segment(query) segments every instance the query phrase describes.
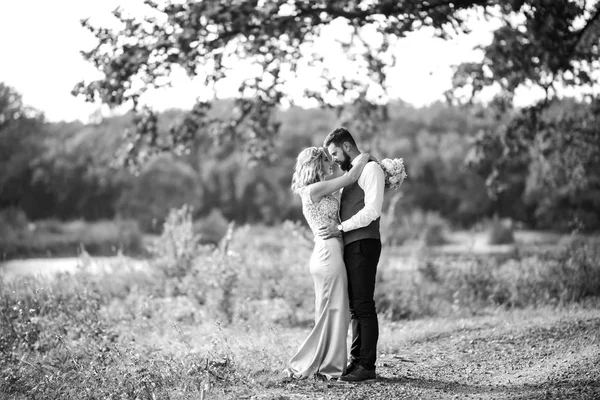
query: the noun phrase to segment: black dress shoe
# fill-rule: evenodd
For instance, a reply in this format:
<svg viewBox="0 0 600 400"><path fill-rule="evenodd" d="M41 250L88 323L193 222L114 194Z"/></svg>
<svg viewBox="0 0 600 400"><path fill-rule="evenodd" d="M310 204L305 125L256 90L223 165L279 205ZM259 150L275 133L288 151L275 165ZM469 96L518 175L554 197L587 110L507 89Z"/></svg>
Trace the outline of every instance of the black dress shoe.
<svg viewBox="0 0 600 400"><path fill-rule="evenodd" d="M359 383L372 381L376 380L376 374L375 370L368 370L363 367L359 365L352 372L341 377L340 380L346 382Z"/></svg>
<svg viewBox="0 0 600 400"><path fill-rule="evenodd" d="M351 362L347 365L345 373L341 376L343 376L347 375L351 373L358 367L358 363L355 363Z"/></svg>

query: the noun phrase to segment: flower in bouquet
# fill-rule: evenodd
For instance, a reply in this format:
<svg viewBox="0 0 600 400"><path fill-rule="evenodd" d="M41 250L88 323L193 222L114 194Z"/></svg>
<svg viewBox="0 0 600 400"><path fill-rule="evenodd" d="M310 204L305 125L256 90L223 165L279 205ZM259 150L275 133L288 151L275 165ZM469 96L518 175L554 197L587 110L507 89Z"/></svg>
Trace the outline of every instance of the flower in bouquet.
<svg viewBox="0 0 600 400"><path fill-rule="evenodd" d="M403 158L397 158L391 159L387 158L380 161L379 164L383 170L384 174L385 182L385 189L387 190L391 189L395 190L399 188L407 176L403 162Z"/></svg>

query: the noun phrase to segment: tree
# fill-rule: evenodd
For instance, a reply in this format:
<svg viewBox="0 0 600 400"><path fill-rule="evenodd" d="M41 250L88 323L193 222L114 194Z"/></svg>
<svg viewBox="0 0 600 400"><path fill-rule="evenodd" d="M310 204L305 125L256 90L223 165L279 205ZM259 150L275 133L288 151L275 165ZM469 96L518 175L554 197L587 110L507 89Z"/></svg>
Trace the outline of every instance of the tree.
<svg viewBox="0 0 600 400"><path fill-rule="evenodd" d="M184 151L198 130L207 131L220 139L243 142L253 157L267 159L280 123L274 118L275 109L281 104L293 102L293 98L285 91L284 82L298 73L302 62L323 67L325 55L311 52L311 46L325 27L343 21L348 31L348 41L340 44L349 57L342 62L351 63L361 71L360 77L330 74L324 69L319 87L304 93L324 106L337 107L342 114L344 104L355 104L356 109L352 115L354 121L364 122L366 128L373 128L374 121L385 120L386 72L395 62L394 42L408 32L425 27L434 27L437 36L448 37L451 31L467 31L465 10L476 9L484 11L495 7L496 1L489 0L373 1L311 1L295 0L246 1L230 0L187 1L181 4L168 3L160 5L147 0L148 16L141 18L128 17L119 8L113 13L122 26L116 30L92 26L86 19L81 23L98 38L97 47L82 54L103 73L103 78L92 82L80 82L73 91L91 101L98 99L111 106L127 105L140 112L138 130L130 136L129 157L145 159L156 151L167 150ZM140 98L147 89L167 85L171 71L180 67L190 76L204 76L207 90L214 90L219 82L226 77L231 64L240 60L249 60L259 71L256 77L250 77L240 85L233 116L226 120L209 116L211 98L201 99L189 114L187 122L163 137L156 129L155 114L150 110L140 106ZM357 113L364 114L364 118L357 118Z"/></svg>
<svg viewBox="0 0 600 400"><path fill-rule="evenodd" d="M113 12L121 27L113 30L82 22L98 39L97 46L82 54L104 74L101 80L79 83L72 92L91 100L99 99L110 106L128 105L139 113L137 128L130 133L126 159L143 161L160 151L186 152L198 133L212 137L215 143L230 142L241 144L257 159L268 159L280 124L276 117L276 107L294 102L284 83L299 74L305 64L321 68L321 81L306 90L305 97L314 99L322 106L336 109L339 121L349 124L362 136L387 130L387 74L396 61L394 43L408 32L430 27L438 37L450 38L455 34L469 31L468 20L475 15L502 21L490 44L482 48L484 56L481 62L463 64L456 67L452 90L447 93L448 102L459 104L473 104L482 90L491 86L501 89L489 106L497 113L500 129L486 131L487 138L477 142L496 141L501 145L498 160L480 160L489 167L487 178L491 188L507 187L498 177L509 176L501 170L518 158L527 169L532 155L514 153L515 148L530 149L538 145L540 136L549 135L553 139L542 142L550 146L566 146L558 137L563 133L556 130L542 132L535 122L553 101L561 98L561 88L575 87L587 96L583 103L591 105L599 66L600 2L585 0L364 0L269 0L265 1L211 0L160 4L147 0L148 16L141 18L128 17L119 8ZM242 60L249 62L258 72L240 85L231 117L219 117L211 113L213 96L204 95L179 125L165 134L157 128L156 113L141 105L141 97L148 88L166 86L173 69L182 69L191 77L205 77L207 92L214 93L220 81L227 78L231 65ZM325 68L328 54L319 54L312 46L326 28L347 29L347 40L339 44L348 57L342 61L350 73L332 74ZM540 103L521 111L513 109L514 93L522 87L541 87L546 95ZM597 131L584 129L586 137L574 135L583 143L596 140ZM572 160L584 160L579 153L573 153ZM587 107L592 114L597 108ZM549 171L559 171L559 165Z"/></svg>
<svg viewBox="0 0 600 400"><path fill-rule="evenodd" d="M568 99L553 99L517 112L497 129L482 130L478 136L467 160L468 164L488 179L487 186L499 198L505 197L516 189L521 191L524 202L532 207L532 219L538 227L570 229L598 229L600 225L600 101L596 98L589 103ZM514 194L507 196L514 198Z"/></svg>
<svg viewBox="0 0 600 400"><path fill-rule="evenodd" d="M197 209L202 203L203 196L202 189L198 184L195 171L187 164L170 156L156 157L144 166L138 179L132 180L126 186L116 204L118 215L122 217L136 219L143 231L158 232L171 209L181 207L185 204Z"/></svg>
<svg viewBox="0 0 600 400"><path fill-rule="evenodd" d="M11 206L22 208L27 208L26 202L34 196L32 185L32 176L33 172L32 163L42 152L44 135L43 115L37 111L24 105L20 94L14 89L0 82L0 208Z"/></svg>
<svg viewBox="0 0 600 400"><path fill-rule="evenodd" d="M113 162L113 155L123 139L121 133L131 122L131 115L105 118L101 123L85 125L78 121L51 123L45 125L46 136L42 152L31 163L34 172L33 181L35 185L44 188L44 197L37 199L37 208L28 214L33 218L44 218L53 217L63 219L83 218L90 220L113 217L115 213L115 203L121 192L124 182L129 179L126 174L110 167Z"/></svg>
<svg viewBox="0 0 600 400"><path fill-rule="evenodd" d="M482 62L472 63L464 63L457 67L453 83L454 89L447 95L453 100L457 100L457 89L466 88L469 100L484 88L494 85L499 86L501 91L495 102L497 106L510 107L516 90L522 87L540 87L546 92L545 101L560 97L560 89L566 87L577 87L591 94L598 77L593 74L600 66L600 2L581 0L512 0L499 2L503 26L494 32L492 44L482 47L484 54Z"/></svg>
<svg viewBox="0 0 600 400"><path fill-rule="evenodd" d="M492 196L501 196L501 192L521 186L527 202L534 203L537 222L544 226L566 227L574 224L580 228L600 228L600 191L599 181L600 135L600 98L596 95L600 65L600 2L532 0L507 2L504 8L504 25L495 32L492 43L484 48L484 59L478 63L466 63L457 67L454 77L454 89L448 93L449 101L461 104L471 103L483 89L493 86L499 87L499 93L491 103L491 108L499 120L498 128L483 131L476 141L469 163L486 177ZM520 110L514 110L512 104L515 93L520 88L541 88L545 94L539 102ZM580 99L576 101L563 98L564 89L575 89L580 92ZM515 16L514 11L521 11L522 20Z"/></svg>

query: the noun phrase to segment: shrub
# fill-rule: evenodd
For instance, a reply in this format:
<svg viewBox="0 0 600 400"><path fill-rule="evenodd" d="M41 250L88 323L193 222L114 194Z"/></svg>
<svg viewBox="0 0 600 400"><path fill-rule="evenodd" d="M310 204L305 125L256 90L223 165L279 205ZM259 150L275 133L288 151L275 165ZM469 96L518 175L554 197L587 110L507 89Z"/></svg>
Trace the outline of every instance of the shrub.
<svg viewBox="0 0 600 400"><path fill-rule="evenodd" d="M154 246L150 249L156 259L156 263L162 270L167 277L181 277L190 273L193 260L199 255L201 248L198 235L195 234L193 227L191 209L188 205L185 205L178 209L171 209L163 225L163 229L160 238L154 244Z"/></svg>
<svg viewBox="0 0 600 400"><path fill-rule="evenodd" d="M0 234L10 233L15 232L22 232L27 230L29 223L28 219L25 213L20 208L11 207L0 210Z"/></svg>
<svg viewBox="0 0 600 400"><path fill-rule="evenodd" d="M515 241L512 224L510 221L503 221L497 218L495 218L490 224L487 230L487 243L491 245L513 244Z"/></svg>
<svg viewBox="0 0 600 400"><path fill-rule="evenodd" d="M36 221L36 230L38 233L59 234L65 234L68 229L67 226L70 225L70 230L72 234L73 232L74 222L68 223L70 222L61 221L52 217L51 219L48 219ZM84 222L80 220L79 223L81 224Z"/></svg>
<svg viewBox="0 0 600 400"><path fill-rule="evenodd" d="M386 234L385 239L388 245L401 244L408 242L418 242L422 245L429 246L435 246L447 243L445 236L445 232L448 228L448 222L441 217L438 213L432 212L426 212L419 209L416 209L401 215L403 216L392 224L388 223L386 230Z"/></svg>
<svg viewBox="0 0 600 400"><path fill-rule="evenodd" d="M228 229L229 223L219 209L213 209L207 216L194 222L193 227L194 233L199 236L199 241L204 244L211 244L218 245L225 236Z"/></svg>
<svg viewBox="0 0 600 400"><path fill-rule="evenodd" d="M378 285L376 299L378 310L392 319L413 318L434 315L441 315L453 311L476 312L487 307L524 307L548 305L561 305L582 301L591 297L600 297L600 241L587 239L583 241L575 241L571 245L519 258L504 259L487 255L478 257L459 255L453 259L449 256L438 257L424 254L420 261L416 271L403 271L401 277L390 276L389 271Z"/></svg>
<svg viewBox="0 0 600 400"><path fill-rule="evenodd" d="M438 225L432 225L424 227L424 228L420 235L419 240L420 243L425 246L439 246L448 243L448 241L445 236L446 225L440 224Z"/></svg>
<svg viewBox="0 0 600 400"><path fill-rule="evenodd" d="M242 262L237 255L228 253L226 244L222 248L212 245L201 245L201 237L195 231L190 207L186 205L180 208L171 210L163 226L163 233L152 250L155 257L153 264L165 275L165 296L187 296L194 299L198 305L206 305L212 317L227 323L232 321L235 310L237 297L235 291L238 280L239 266ZM227 236L227 225L225 231L220 237ZM230 231L228 236L233 235Z"/></svg>

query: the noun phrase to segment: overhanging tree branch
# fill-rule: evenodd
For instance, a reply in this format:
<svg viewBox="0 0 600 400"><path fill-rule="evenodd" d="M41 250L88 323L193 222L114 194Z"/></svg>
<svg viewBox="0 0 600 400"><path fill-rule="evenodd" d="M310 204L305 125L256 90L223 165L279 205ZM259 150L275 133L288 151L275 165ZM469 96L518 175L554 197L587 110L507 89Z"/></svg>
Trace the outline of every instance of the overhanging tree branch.
<svg viewBox="0 0 600 400"><path fill-rule="evenodd" d="M272 113L290 94L286 92L283 71L296 78L300 60L306 60L308 65L323 65L324 54L307 54L303 50L321 33L321 29L337 18L344 18L355 30L370 26L383 36L383 40L350 41L341 49L353 58L340 61L360 72L360 77L322 73L323 80L304 90L324 106L343 106L360 100L362 105L375 100L364 97L368 89L385 92L386 73L394 58L393 40L424 26L434 27L438 36L446 37L445 27L452 27L456 32L469 31L464 11L473 9L498 10L500 17L521 12L524 20L503 26L495 32L493 44L485 48L485 61L458 70L464 75L454 80L457 86L472 85L473 93L500 81L510 93L527 81L542 85L552 85L543 78L548 75L558 80L567 70L580 79L575 83L585 81L587 71L577 61L598 60L598 55L580 45L598 21L598 11L591 17L575 38L574 21L589 13L578 3L568 0L427 0L375 0L371 1L341 0L324 1L286 0L248 1L226 0L188 1L182 4L156 5L150 1L146 2L165 18L145 18L141 24L131 19L119 18L125 27L119 31L97 28L91 29L101 43L83 55L105 75L100 80L79 84L73 91L92 101L97 98L112 106L122 105L132 99L135 104L147 87L168 80L172 65L181 65L191 77L197 75L199 67L203 67L207 86L214 88L229 72L229 61L243 59L259 67L257 75L242 84L235 102L243 122L227 121L211 124L190 124L201 130L213 126L221 127L225 135L232 136L232 129L242 138L269 143L278 130ZM195 118L208 118L208 113L198 113ZM191 140L192 136L188 131L183 137ZM209 99L203 107L211 107Z"/></svg>
<svg viewBox="0 0 600 400"><path fill-rule="evenodd" d="M580 31L577 36L575 41L573 44L571 54L573 54L576 50L579 44L584 37L587 32L591 29L596 22L600 20L600 7L599 5L597 10L595 14L588 20L584 26Z"/></svg>

